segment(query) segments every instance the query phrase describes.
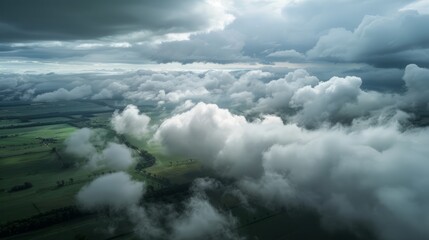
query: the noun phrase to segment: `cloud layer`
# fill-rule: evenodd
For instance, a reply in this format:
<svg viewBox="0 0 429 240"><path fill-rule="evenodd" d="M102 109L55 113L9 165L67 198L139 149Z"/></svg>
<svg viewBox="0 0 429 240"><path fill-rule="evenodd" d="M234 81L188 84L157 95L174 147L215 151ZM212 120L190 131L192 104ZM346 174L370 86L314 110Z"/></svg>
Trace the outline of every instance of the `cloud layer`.
<svg viewBox="0 0 429 240"><path fill-rule="evenodd" d="M159 3L148 1L125 0L120 3L113 1L105 1L95 0L90 2L78 0L74 2L45 0L37 2L19 1L5 1L0 4L0 27L1 31L0 41L5 42L16 41L20 42L40 40L68 40L91 39L131 33L145 35L149 38L154 35L162 35L172 33L186 33L221 28L231 20L232 16L228 15L222 8L210 1L199 1L187 0L178 2L174 1Z"/></svg>
<svg viewBox="0 0 429 240"><path fill-rule="evenodd" d="M387 122L375 124L370 121L361 121L348 127L321 128L316 130L305 130L293 124L284 124L279 118L271 116L252 122L246 120L214 105L200 103L190 110L166 120L159 128L156 137L171 153L199 159L221 175L235 179L240 187L249 194L257 197L270 204L285 206L301 203L318 209L329 226L342 222L352 227L354 223L365 222L376 229L376 234L385 239L402 239L408 236L421 240L428 235L425 225L429 221L424 213L429 207L429 198L424 189L427 188L426 173L429 166L425 156L429 154L425 144L429 139L429 130L425 128L402 130L397 121L400 114L389 117ZM190 139L186 143L180 139Z"/></svg>
<svg viewBox="0 0 429 240"><path fill-rule="evenodd" d="M202 62L229 63L250 63L285 62L322 64L331 63L358 63L384 68L389 67L403 67L412 62L428 68L428 37L426 27L429 22L425 1L397 0L351 1L334 0L328 1L304 0L298 1L259 0L251 1L236 0L232 1L216 0L195 1L191 0L156 3L144 1L127 0L122 2L93 0L89 3L81 0L72 2L45 0L33 4L18 0L2 2L0 6L0 43L0 59L35 60L46 62L87 62L156 63L177 62L183 63ZM332 9L337 10L332 14Z"/></svg>

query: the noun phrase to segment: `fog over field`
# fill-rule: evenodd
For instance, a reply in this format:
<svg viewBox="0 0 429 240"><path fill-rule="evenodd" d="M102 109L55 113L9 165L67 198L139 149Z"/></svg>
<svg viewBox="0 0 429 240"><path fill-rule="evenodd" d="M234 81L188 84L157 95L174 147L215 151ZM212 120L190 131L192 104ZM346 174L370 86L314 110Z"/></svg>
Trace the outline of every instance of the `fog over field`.
<svg viewBox="0 0 429 240"><path fill-rule="evenodd" d="M233 197L242 210L251 213L261 208L270 210L309 209L320 217L320 226L325 232L348 231L357 239L403 240L429 238L429 0L250 0L119 1L43 0L34 1L6 0L0 3L0 93L2 120L13 119L7 107L19 103L35 107L73 101L75 109L68 117L74 121L89 114L79 112L80 104L91 102L110 109L103 110L105 125L72 125L75 129L51 152L71 159L73 167L85 171L104 171L95 177L85 180L74 195L73 202L82 211L126 221L134 238L141 239L257 239L242 233L247 223L229 207L225 196ZM183 174L188 180L186 194L180 197L165 197L168 191L156 185L175 174L162 172L179 164L183 158L186 164L200 164L204 175ZM177 160L159 160L134 172L134 167L149 154ZM113 238L122 225L113 221L109 233ZM280 229L291 222L276 221ZM293 234L277 239L295 239Z"/></svg>

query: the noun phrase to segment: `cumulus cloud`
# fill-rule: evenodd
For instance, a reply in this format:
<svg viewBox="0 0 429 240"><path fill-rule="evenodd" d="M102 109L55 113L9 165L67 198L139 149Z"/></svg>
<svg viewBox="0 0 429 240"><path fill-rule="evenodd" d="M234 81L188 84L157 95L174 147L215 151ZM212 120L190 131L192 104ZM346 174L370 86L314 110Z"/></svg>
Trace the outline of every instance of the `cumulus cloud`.
<svg viewBox="0 0 429 240"><path fill-rule="evenodd" d="M85 159L85 166L94 169L106 168L117 170L125 170L134 163L134 159L132 155L132 151L125 145L106 141L105 136L102 132L86 128L82 128L72 133L65 141L65 152L83 159Z"/></svg>
<svg viewBox="0 0 429 240"><path fill-rule="evenodd" d="M311 87L319 83L319 79L315 76L311 76L305 69L299 69L289 73L283 78L282 78L268 82L265 86L266 90L266 94L258 100L258 103L256 107L257 111L269 112L273 112L284 109L289 107L289 103L292 97L296 91L300 88L307 86Z"/></svg>
<svg viewBox="0 0 429 240"><path fill-rule="evenodd" d="M33 101L38 102L49 102L65 100L69 100L82 99L87 97L92 94L92 90L91 86L87 85L82 85L69 90L62 88L60 88L52 92L49 92L37 95L33 100Z"/></svg>
<svg viewBox="0 0 429 240"><path fill-rule="evenodd" d="M131 206L136 206L143 195L145 190L144 185L142 182L133 181L127 173L121 172L116 172L118 173L107 174L96 179L81 189L76 197L79 205L83 208L89 210L108 208L119 211L130 207Z"/></svg>
<svg viewBox="0 0 429 240"><path fill-rule="evenodd" d="M360 78L354 77L341 78L335 77L328 81L320 83L314 87L306 86L301 88L296 91L291 99L291 105L295 107L302 107L302 109L297 116L300 122L307 126L313 126L324 120L328 119L332 116L336 116L339 111L347 104L356 102L358 96L361 92L360 86L362 82Z"/></svg>
<svg viewBox="0 0 429 240"><path fill-rule="evenodd" d="M88 128L82 128L72 133L65 141L66 149L64 150L68 153L73 154L80 157L85 157L89 155L92 155L96 150L94 146L91 142L91 138L93 138L94 134L93 130L92 130Z"/></svg>
<svg viewBox="0 0 429 240"><path fill-rule="evenodd" d="M120 97L122 93L127 92L125 91L129 90L129 86L119 82L112 82L105 88L104 88L99 92L91 97L91 99L96 99L94 100L101 99L111 99L116 97Z"/></svg>
<svg viewBox="0 0 429 240"><path fill-rule="evenodd" d="M424 213L429 206L429 198L426 192L426 173L428 166L425 156L429 154L425 145L429 137L429 132L427 128L403 130L394 116L381 123L374 123L363 120L348 127L321 128L314 130L306 130L291 124L285 124L277 117L269 117L265 120L250 122L214 105L200 103L187 112L174 116L162 123L156 135L157 139L172 153L196 157L217 171L221 175L235 178L242 190L261 199L271 205L287 206L298 203L317 208L322 215L326 224L341 223L352 228L354 223L363 222L376 229L376 234L385 239L401 239L411 236L416 239L424 239L428 234L425 225L429 221ZM179 139L190 139L186 143Z"/></svg>
<svg viewBox="0 0 429 240"><path fill-rule="evenodd" d="M155 135L155 139L165 146L170 153L177 154L196 159L200 159L203 163L218 170L227 176L252 176L261 174L262 164L261 160L262 152L276 141L288 142L291 139L287 136L300 130L294 126L290 126L282 132L278 131L277 125L282 125L282 120L277 117L268 117L258 122L252 123L247 122L244 117L231 114L228 110L219 108L217 105L200 103L188 111L174 116L164 121L158 129ZM270 137L259 138L255 136L260 133L266 134ZM182 140L187 138L187 142ZM240 157L240 161L235 160Z"/></svg>
<svg viewBox="0 0 429 240"><path fill-rule="evenodd" d="M211 71L199 73L195 72L168 72L140 71L120 74L107 78L93 74L81 75L62 75L48 74L36 76L24 75L13 75L8 78L19 79L14 87L5 91L3 99L31 99L35 101L52 99L78 99L82 98L101 99L115 99L138 105L152 104L164 109L177 109L175 113L189 109L193 104L201 101L240 111L252 117L262 114L276 114L285 120L295 122L308 127L315 127L325 124L348 124L355 118L373 115L388 108L398 108L412 113L418 106L424 112L427 105L425 95L424 75L425 68L409 66L405 70L383 71L367 74L366 68L348 72L338 73L337 77L318 77L309 70L302 69L275 71L271 69L244 71ZM143 114L131 108L123 112L117 112L112 121L112 125L118 133L133 135L138 138L147 135L148 119ZM89 86L96 94L92 96L78 92L76 86ZM62 94L64 84L73 94ZM412 85L418 82L423 85L418 87ZM63 82L54 81L60 76ZM418 71L424 74L411 74ZM386 88L386 84L395 85ZM340 96L342 101L336 101ZM347 85L349 90L344 89Z"/></svg>
<svg viewBox="0 0 429 240"><path fill-rule="evenodd" d="M119 134L127 134L139 139L143 138L148 131L148 126L151 118L144 114L140 114L139 110L136 106L132 105L128 105L122 112L116 111L113 114L111 121L112 126L115 131Z"/></svg>
<svg viewBox="0 0 429 240"><path fill-rule="evenodd" d="M132 155L132 152L126 145L109 142L105 148L98 154L93 154L87 164L89 167L95 169L105 167L112 169L121 170L125 170L134 163L134 159Z"/></svg>
<svg viewBox="0 0 429 240"><path fill-rule="evenodd" d="M315 58L322 58L335 61L360 62L366 62L378 66L399 66L403 67L411 62L418 63L427 66L428 64L426 56L428 51L429 34L422 29L429 23L429 15L421 14L411 11L403 11L391 16L366 16L357 28L352 31L341 28L331 29L326 35L322 36L314 47L308 51L308 55Z"/></svg>
<svg viewBox="0 0 429 240"><path fill-rule="evenodd" d="M173 239L202 239L200 238L209 239L234 239L237 237L230 231L234 224L235 219L228 215L224 215L212 206L207 199L200 197L191 197L186 204L184 213L172 223L173 234L172 232Z"/></svg>
<svg viewBox="0 0 429 240"><path fill-rule="evenodd" d="M403 78L405 82L406 88L407 86L407 91L405 95L406 101L409 101L411 105L418 107L422 106L428 109L429 107L428 103L429 99L429 69L425 68L421 68L414 64L410 64L405 68L405 72Z"/></svg>
<svg viewBox="0 0 429 240"><path fill-rule="evenodd" d="M81 189L77 195L77 199L78 203L83 209L92 211L96 210L101 211L108 209L113 211L126 217L135 225L135 233L140 237L146 239L157 239L161 238L170 239L239 239L237 234L233 230L236 224L236 219L230 215L214 207L210 202L205 191L219 189L220 183L212 179L196 179L192 186L192 193L191 197L183 202L183 210L180 210L176 207L172 205L163 203L146 203L143 205L138 204L145 193L145 188L144 183L132 180L130 176L123 172L116 173L105 175L96 179Z"/></svg>

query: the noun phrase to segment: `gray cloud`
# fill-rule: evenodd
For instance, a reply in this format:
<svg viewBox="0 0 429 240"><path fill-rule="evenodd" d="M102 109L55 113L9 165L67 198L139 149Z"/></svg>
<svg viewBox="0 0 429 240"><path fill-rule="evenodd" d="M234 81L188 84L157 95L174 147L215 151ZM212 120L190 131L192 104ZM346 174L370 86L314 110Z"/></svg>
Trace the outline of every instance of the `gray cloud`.
<svg viewBox="0 0 429 240"><path fill-rule="evenodd" d="M33 101L38 102L51 102L65 100L69 100L82 99L88 97L91 93L92 95L92 90L91 86L87 85L82 85L69 90L62 88L60 88L52 92L49 92L38 95L33 99Z"/></svg>
<svg viewBox="0 0 429 240"><path fill-rule="evenodd" d="M4 75L4 80L11 83L11 88L3 90L3 99L17 99L39 101L110 98L125 101L135 105L151 103L156 105L160 112L162 108L176 109L176 113L186 110L198 102L215 103L220 106L239 110L250 116L256 116L262 114L277 114L284 120L298 123L300 126L315 127L325 124L350 124L355 118L368 117L390 108L398 108L408 112L414 112L418 115L424 114L427 110L425 75L426 68L422 68L415 65L410 65L403 70L390 69L380 70L364 67L355 67L350 70L336 71L339 77L331 77L322 70L312 69L308 71L303 69L277 71L272 69L244 71L229 71L185 72L137 71L106 76L94 74L81 74L59 75L55 74L33 75L26 74ZM139 139L150 131L149 120L136 109L130 109L113 115L112 126L117 133L132 135ZM309 73L314 71L323 78ZM84 90L90 90L96 94L89 94ZM421 108L417 113L415 107ZM385 84L393 84L385 88Z"/></svg>
<svg viewBox="0 0 429 240"><path fill-rule="evenodd" d="M107 142L104 133L98 130L94 130L87 128L82 128L72 133L65 141L65 151L69 154L71 154L85 160L84 166L93 169L107 168L117 170L125 170L134 163L134 159L132 155L132 152L127 146L113 142Z"/></svg>
<svg viewBox="0 0 429 240"><path fill-rule="evenodd" d="M406 87L407 87L407 91L405 95L406 101L408 101L414 106L418 107L422 106L429 110L429 103L428 105L429 97L429 69L425 68L421 68L416 65L412 64L406 67L403 79L404 79Z"/></svg>
<svg viewBox="0 0 429 240"><path fill-rule="evenodd" d="M95 210L100 211L110 210L127 218L135 225L135 234L144 239L213 239L239 239L238 235L233 230L236 224L236 219L229 214L215 208L210 202L206 194L206 191L218 189L221 183L211 179L196 179L193 184L192 189L192 195L182 203L184 208L183 210L178 210L175 206L163 203L145 203L142 207L139 203L145 191L144 183L132 180L130 176L123 172L116 173L105 175L96 179L81 189L77 195L77 199L78 203L83 209L93 211Z"/></svg>
<svg viewBox="0 0 429 240"><path fill-rule="evenodd" d="M175 1L160 2L129 0L120 2L95 0L90 2L86 1L46 0L35 2L5 0L0 5L0 41L6 42L44 40L64 40L91 39L141 31L143 35L161 35L171 33L186 33L222 27L226 22L230 21L231 16L208 1L198 1L188 0L179 2Z"/></svg>
<svg viewBox="0 0 429 240"><path fill-rule="evenodd" d="M202 239L200 238L209 239L234 239L236 238L230 230L234 225L234 219L230 216L224 215L214 208L208 201L209 200L199 197L193 197L188 200L185 211L182 216L172 223L173 234L173 239Z"/></svg>
<svg viewBox="0 0 429 240"><path fill-rule="evenodd" d="M129 175L123 172L116 172L118 173L107 174L96 179L81 189L76 197L79 205L83 208L89 210L108 208L119 211L130 207L131 206L136 206L143 195L144 191L144 183L133 181Z"/></svg>
<svg viewBox="0 0 429 240"><path fill-rule="evenodd" d="M369 16L365 17L357 28L352 31L341 28L332 29L325 35L321 37L313 49L308 51L308 55L315 58L322 58L339 62L343 61L352 62L366 62L378 66L399 66L403 67L412 61L423 65L428 66L427 58L423 57L427 55L429 44L429 34L423 30L429 23L429 15L422 15L412 11L404 11L391 16ZM423 54L422 56L418 52Z"/></svg>
<svg viewBox="0 0 429 240"><path fill-rule="evenodd" d="M85 2L81 1L72 2L45 0L41 3L22 3L18 1L7 1L1 6L0 29L4 30L0 37L0 41L9 42L1 47L0 56L6 59L37 59L45 61L124 62L130 63L153 62L171 62L176 61L184 63L201 62L229 63L236 62L268 62L277 61L306 62L362 62L381 67L402 67L411 62L427 67L427 47L423 46L425 42L424 31L426 15L421 10L415 20L408 17L401 20L384 21L404 14L403 9L421 9L418 4L405 5L414 2L410 0L385 1L381 0L356 2L351 0L317 1L312 0L283 2L274 0L270 1L201 1L189 0L177 2L171 1L160 3L145 1L128 0L120 3L100 1ZM354 32L359 27L363 27L369 18L378 18L380 25L367 27L376 28L375 34L369 33L361 38ZM340 48L347 42L345 38L352 38L358 52ZM395 37L395 43L384 44L391 36ZM382 37L376 34L382 32L386 32ZM51 42L42 42L38 40L54 40ZM50 7L55 7L56 11L50 11ZM336 9L336 13L332 14L331 9ZM310 58L300 53L310 54ZM394 31L402 33L395 36Z"/></svg>
<svg viewBox="0 0 429 240"><path fill-rule="evenodd" d="M425 227L428 220L424 213L429 207L429 197L426 193L426 173L428 166L425 159L428 153L425 144L428 140L429 132L427 128L413 129L402 131L398 121L403 119L403 113L399 112L383 121L359 121L349 127L322 128L310 131L300 128L293 124L283 124L278 117L267 117L262 121L249 122L242 118L214 105L199 104L187 112L172 117L160 125L156 137L171 153L196 157L222 175L234 178L243 191L259 198L270 205L288 206L292 204L303 204L314 207L320 211L326 224L353 228L354 223L363 221L376 229L376 234L384 239L402 239L411 236L416 239L424 239L429 233ZM187 138L187 142L179 141ZM383 118L377 115L376 119Z"/></svg>

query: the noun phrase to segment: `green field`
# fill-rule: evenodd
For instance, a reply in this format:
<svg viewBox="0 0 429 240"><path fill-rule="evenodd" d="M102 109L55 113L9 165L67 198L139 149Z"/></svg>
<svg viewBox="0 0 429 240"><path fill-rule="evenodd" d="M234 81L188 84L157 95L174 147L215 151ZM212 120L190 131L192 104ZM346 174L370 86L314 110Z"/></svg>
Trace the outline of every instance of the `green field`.
<svg viewBox="0 0 429 240"><path fill-rule="evenodd" d="M90 182L99 171L93 172L76 164L66 168L63 167L63 163L53 151L54 147L61 150L65 139L79 127L101 128L109 128L109 122L114 109L105 103L83 102L64 102L62 103L45 103L9 105L0 109L0 224L14 221L31 217L41 213L75 204L75 197L78 191L86 184ZM156 164L142 172L135 171L131 167L129 173L136 179L144 181L149 185L153 185L157 189L166 187L165 183L157 179L163 178L168 179L171 185L189 183L197 176L204 176L204 172L197 162L189 163L184 159L164 155L159 146L147 146L145 141L128 139L134 146L147 148L157 159ZM75 220L39 230L12 237L9 239L74 239L75 235L83 234L91 239L103 233L93 231L95 227L102 229L102 225L95 215L81 220ZM29 181L34 187L20 191L8 192L13 186L22 184ZM152 106L144 107L152 117L158 117ZM62 187L57 187L57 181L64 180L67 184ZM49 143L44 142L39 138L51 139ZM121 238L127 239L133 236L129 234ZM73 183L68 182L73 178Z"/></svg>

